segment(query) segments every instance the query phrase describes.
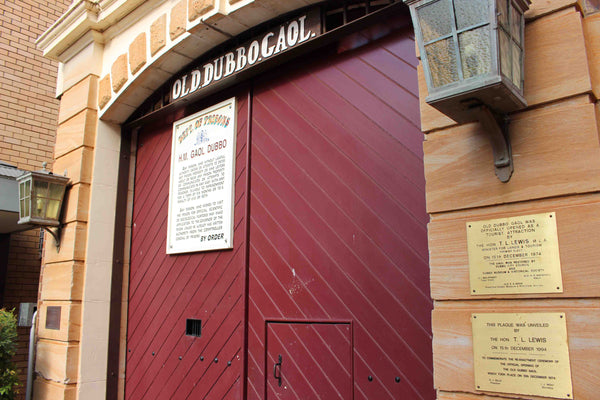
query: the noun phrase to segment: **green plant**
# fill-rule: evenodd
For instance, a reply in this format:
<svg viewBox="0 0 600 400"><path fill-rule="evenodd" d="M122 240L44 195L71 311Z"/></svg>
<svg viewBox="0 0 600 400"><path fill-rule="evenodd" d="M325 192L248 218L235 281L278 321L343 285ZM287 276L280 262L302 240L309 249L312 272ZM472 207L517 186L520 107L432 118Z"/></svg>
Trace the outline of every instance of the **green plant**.
<svg viewBox="0 0 600 400"><path fill-rule="evenodd" d="M0 309L0 400L13 400L15 397L16 389L19 384L16 368L12 359L16 351L17 330L16 329L17 322L14 314L14 310L8 311L4 309Z"/></svg>

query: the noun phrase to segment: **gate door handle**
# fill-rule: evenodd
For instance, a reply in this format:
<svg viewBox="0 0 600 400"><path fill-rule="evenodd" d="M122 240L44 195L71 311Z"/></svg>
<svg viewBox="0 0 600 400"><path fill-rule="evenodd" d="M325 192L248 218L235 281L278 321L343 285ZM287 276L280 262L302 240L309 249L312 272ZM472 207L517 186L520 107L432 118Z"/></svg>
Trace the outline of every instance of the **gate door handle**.
<svg viewBox="0 0 600 400"><path fill-rule="evenodd" d="M278 386L281 387L282 383L281 371L282 357L280 353L278 357L278 362L274 364L273 373L274 378L278 380ZM277 367L279 367L279 375L277 375Z"/></svg>

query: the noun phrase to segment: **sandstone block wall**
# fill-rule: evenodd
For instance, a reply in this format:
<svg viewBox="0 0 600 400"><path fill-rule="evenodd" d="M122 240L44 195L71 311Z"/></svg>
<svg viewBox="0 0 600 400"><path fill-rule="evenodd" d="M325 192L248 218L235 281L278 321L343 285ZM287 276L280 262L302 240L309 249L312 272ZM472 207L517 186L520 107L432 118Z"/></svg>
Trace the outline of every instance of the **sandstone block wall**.
<svg viewBox="0 0 600 400"><path fill-rule="evenodd" d="M476 389L474 381L473 344L470 317L474 312L564 312L566 316L574 399L591 399L596 397L600 387L597 377L600 372L600 340L596 333L600 328L600 275L598 271L597 243L600 238L600 228L595 217L600 198L600 122L598 118L598 62L600 30L600 14L588 15L582 12L581 3L573 0L534 0L526 16L525 39L525 92L528 108L510 116L509 134L511 139L515 171L509 183L502 183L495 177L490 142L479 123L459 125L425 103L426 88L421 68L420 81L422 130L427 134L424 146L427 204L430 215L429 234L431 293L434 300L433 325L434 377L439 399L491 399ZM563 287L563 293L494 295L476 296L470 294L466 222L540 213L556 212ZM523 395L494 393L495 398L531 398Z"/></svg>

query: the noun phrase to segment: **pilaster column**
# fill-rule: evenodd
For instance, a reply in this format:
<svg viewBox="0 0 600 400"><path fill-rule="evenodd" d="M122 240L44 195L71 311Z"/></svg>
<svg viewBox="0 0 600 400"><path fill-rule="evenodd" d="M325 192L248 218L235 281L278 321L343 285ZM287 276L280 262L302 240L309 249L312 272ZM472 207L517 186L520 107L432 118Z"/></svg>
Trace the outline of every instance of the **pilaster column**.
<svg viewBox="0 0 600 400"><path fill-rule="evenodd" d="M92 43L64 65L63 73L59 80L63 83L55 151L54 172L67 175L71 181L66 194L60 250L53 246L53 241L49 236L45 248L40 291L38 337L34 399L105 399L107 354L114 225L115 218L117 173L119 162L120 128L98 121L98 79L101 62L102 46ZM91 73L82 69L82 65L91 66Z"/></svg>

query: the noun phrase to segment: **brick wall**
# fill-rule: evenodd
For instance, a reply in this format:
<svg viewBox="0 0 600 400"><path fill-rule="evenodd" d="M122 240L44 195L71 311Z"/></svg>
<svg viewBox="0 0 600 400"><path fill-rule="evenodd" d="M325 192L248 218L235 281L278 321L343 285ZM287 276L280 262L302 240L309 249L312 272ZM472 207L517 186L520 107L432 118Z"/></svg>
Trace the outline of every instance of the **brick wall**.
<svg viewBox="0 0 600 400"><path fill-rule="evenodd" d="M7 1L0 2L0 26L2 33L0 40L0 85L2 89L2 97L0 101L0 158L23 169L39 169L43 161L52 162L55 136L58 102L55 98L55 90L57 66L56 62L45 59L35 45L35 41L68 7L70 0L43 1L31 0Z"/></svg>
<svg viewBox="0 0 600 400"><path fill-rule="evenodd" d="M22 169L36 170L41 168L41 162L46 161L52 165L59 102L55 98L57 63L44 58L34 43L37 38L64 13L71 1L67 0L46 1L32 0L4 0L0 4L0 86L2 93L0 100L0 159ZM19 302L37 302L40 267L39 246L39 230L11 234L6 279L0 284L4 285L4 307L18 310ZM29 332L28 328L18 328L19 340L16 360L18 368L22 370L21 376L23 384L20 398L24 398L26 369L27 365Z"/></svg>

